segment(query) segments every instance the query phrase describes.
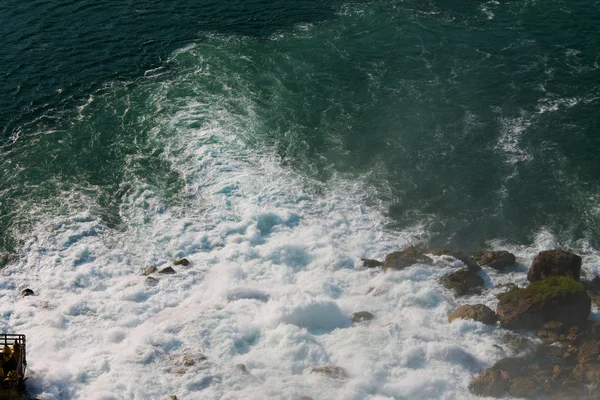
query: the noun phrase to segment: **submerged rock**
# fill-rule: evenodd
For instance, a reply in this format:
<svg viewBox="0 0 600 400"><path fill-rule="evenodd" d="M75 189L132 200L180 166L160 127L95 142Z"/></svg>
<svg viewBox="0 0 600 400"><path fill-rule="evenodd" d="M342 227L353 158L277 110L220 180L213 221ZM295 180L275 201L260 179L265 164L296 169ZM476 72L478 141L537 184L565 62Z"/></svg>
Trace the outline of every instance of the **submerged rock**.
<svg viewBox="0 0 600 400"><path fill-rule="evenodd" d="M464 295L469 291L477 287L480 287L484 285L484 280L478 275L467 269L461 269L441 279L440 282L443 286L454 291L458 295Z"/></svg>
<svg viewBox="0 0 600 400"><path fill-rule="evenodd" d="M319 374L327 376L336 379L341 379L349 377L346 372L343 368L336 366L325 366L323 367L316 367L311 370L311 373Z"/></svg>
<svg viewBox="0 0 600 400"><path fill-rule="evenodd" d="M499 303L497 309L497 313L503 328L514 330L525 329L540 329L547 321L557 321L568 326L585 324L591 310L591 301L582 285L570 278L554 276L541 281L534 282L526 288L515 288L499 296Z"/></svg>
<svg viewBox="0 0 600 400"><path fill-rule="evenodd" d="M28 288L26 288L20 292L20 295L23 297L34 295L34 291Z"/></svg>
<svg viewBox="0 0 600 400"><path fill-rule="evenodd" d="M387 255L384 261L384 270L392 269L393 270L401 270L414 264L420 263L424 263L430 261L427 257L423 255L422 251L415 247L411 246L401 251L391 253Z"/></svg>
<svg viewBox="0 0 600 400"><path fill-rule="evenodd" d="M532 282L538 281L553 276L562 276L572 278L579 283L582 261L581 257L573 253L558 249L555 250L543 251L538 254L534 260L527 275L528 280Z"/></svg>
<svg viewBox="0 0 600 400"><path fill-rule="evenodd" d="M455 319L470 319L487 324L495 324L497 321L497 315L490 308L485 305L481 304L474 305L465 305L459 308L455 311L449 315L448 319L450 323Z"/></svg>
<svg viewBox="0 0 600 400"><path fill-rule="evenodd" d="M372 259L369 259L361 258L361 261L364 267L369 268L375 268L384 266L384 263L380 261Z"/></svg>
<svg viewBox="0 0 600 400"><path fill-rule="evenodd" d="M174 274L177 272L171 267L167 267L163 269L157 272L160 274Z"/></svg>
<svg viewBox="0 0 600 400"><path fill-rule="evenodd" d="M150 286L154 286L154 285L158 284L158 279L157 279L153 277L149 276L145 279L145 283Z"/></svg>
<svg viewBox="0 0 600 400"><path fill-rule="evenodd" d="M356 323L373 320L375 318L374 315L368 312L364 311L360 311L360 312L353 313L351 316L351 320Z"/></svg>
<svg viewBox="0 0 600 400"><path fill-rule="evenodd" d="M175 260L174 259L173 264L177 266L181 265L182 266L187 266L191 263L185 258L181 258L183 259Z"/></svg>
<svg viewBox="0 0 600 400"><path fill-rule="evenodd" d="M473 272L477 272L482 269L477 263L474 258L466 254L459 250L455 250L443 248L429 248L422 253L426 254L430 254L436 256L449 256L454 258L460 261L465 264L469 271Z"/></svg>
<svg viewBox="0 0 600 400"><path fill-rule="evenodd" d="M481 266L485 265L491 268L498 270L502 270L507 267L512 266L516 264L516 257L511 253L507 251L486 251L474 257L478 264Z"/></svg>

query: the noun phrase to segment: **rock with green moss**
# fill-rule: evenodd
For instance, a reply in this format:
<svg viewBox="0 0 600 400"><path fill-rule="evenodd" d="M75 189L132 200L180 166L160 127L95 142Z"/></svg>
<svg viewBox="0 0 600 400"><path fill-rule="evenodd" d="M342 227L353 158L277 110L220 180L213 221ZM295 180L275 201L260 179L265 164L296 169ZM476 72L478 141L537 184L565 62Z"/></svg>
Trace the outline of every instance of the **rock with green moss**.
<svg viewBox="0 0 600 400"><path fill-rule="evenodd" d="M546 321L556 321L568 326L577 325L584 326L591 310L591 301L583 285L571 278L554 276L543 280L534 282L525 288L515 288L499 296L499 303L497 309L497 313L503 328L514 330L527 329L541 329Z"/></svg>

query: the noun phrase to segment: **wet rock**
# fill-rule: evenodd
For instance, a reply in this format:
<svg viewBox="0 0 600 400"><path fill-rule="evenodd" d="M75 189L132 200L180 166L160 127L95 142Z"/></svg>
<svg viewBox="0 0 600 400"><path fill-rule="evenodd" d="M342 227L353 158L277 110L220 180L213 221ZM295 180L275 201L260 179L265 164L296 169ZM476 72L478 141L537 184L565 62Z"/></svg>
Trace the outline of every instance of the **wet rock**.
<svg viewBox="0 0 600 400"><path fill-rule="evenodd" d="M502 270L507 267L512 266L516 264L516 257L511 253L507 251L486 251L474 257L478 264L481 266L485 265L491 268L498 270Z"/></svg>
<svg viewBox="0 0 600 400"><path fill-rule="evenodd" d="M581 257L573 253L558 249L555 250L543 251L538 254L534 260L527 275L528 280L532 282L538 281L553 276L562 276L572 278L579 283L582 261Z"/></svg>
<svg viewBox="0 0 600 400"><path fill-rule="evenodd" d="M600 364L594 363L590 364L578 364L574 369L572 373L572 377L578 380L588 383L600 383Z"/></svg>
<svg viewBox="0 0 600 400"><path fill-rule="evenodd" d="M541 330L540 329L537 333L538 338L548 343L553 343L557 341L566 339L565 332L566 334L566 329L565 325L559 322L555 321L549 321L544 324Z"/></svg>
<svg viewBox="0 0 600 400"><path fill-rule="evenodd" d="M154 286L159 283L158 279L154 278L155 277L148 276L145 280L146 285L153 286Z"/></svg>
<svg viewBox="0 0 600 400"><path fill-rule="evenodd" d="M245 374L249 374L249 372L247 368L244 364L237 364L236 367L238 370Z"/></svg>
<svg viewBox="0 0 600 400"><path fill-rule="evenodd" d="M183 259L175 260L174 259L173 264L177 266L186 266L190 265L190 262L185 258L181 258Z"/></svg>
<svg viewBox="0 0 600 400"><path fill-rule="evenodd" d="M487 324L495 324L497 321L497 315L490 308L485 305L481 304L474 305L466 305L459 308L457 310L450 314L448 319L450 323L455 319L470 319Z"/></svg>
<svg viewBox="0 0 600 400"><path fill-rule="evenodd" d="M498 398L503 397L509 388L508 383L505 379L500 371L491 368L484 371L470 384L468 388L470 392L476 395L486 397L493 397Z"/></svg>
<svg viewBox="0 0 600 400"><path fill-rule="evenodd" d="M472 289L478 287L484 286L484 280L478 275L474 273L467 269L461 269L441 279L440 282L443 286L449 289L454 291L458 295L464 295Z"/></svg>
<svg viewBox="0 0 600 400"><path fill-rule="evenodd" d="M578 351L577 360L580 364L600 361L599 359L600 353L600 342L593 340L591 341L587 341L580 345Z"/></svg>
<svg viewBox="0 0 600 400"><path fill-rule="evenodd" d="M401 270L410 266L414 264L421 263L425 263L430 261L430 259L423 255L422 251L415 247L411 246L401 251L391 253L387 255L384 261L384 270L392 269L393 270Z"/></svg>
<svg viewBox="0 0 600 400"><path fill-rule="evenodd" d="M429 248L422 253L426 254L430 254L436 256L449 256L454 258L464 263L470 272L477 272L482 269L478 264L473 257L469 256L461 251L443 248Z"/></svg>
<svg viewBox="0 0 600 400"><path fill-rule="evenodd" d="M582 285L570 278L555 276L531 283L527 288L515 288L499 296L499 301L497 309L497 313L503 328L514 330L525 329L540 329L546 321L556 321L568 326L575 325L585 325L591 309L591 301Z"/></svg>
<svg viewBox="0 0 600 400"><path fill-rule="evenodd" d="M34 295L34 291L28 288L26 288L20 292L20 295L23 297Z"/></svg>
<svg viewBox="0 0 600 400"><path fill-rule="evenodd" d="M361 261L364 267L369 268L375 268L384 266L384 263L380 261L372 259L369 259L361 258Z"/></svg>
<svg viewBox="0 0 600 400"><path fill-rule="evenodd" d="M171 267L168 267L164 268L157 272L160 274L174 274L177 272Z"/></svg>
<svg viewBox="0 0 600 400"><path fill-rule="evenodd" d="M172 395L168 398L170 398L170 400L178 400L177 396L176 395Z"/></svg>
<svg viewBox="0 0 600 400"><path fill-rule="evenodd" d="M311 373L319 374L327 376L336 379L341 379L349 377L346 372L343 368L335 366L325 366L323 367L316 367L311 370Z"/></svg>
<svg viewBox="0 0 600 400"><path fill-rule="evenodd" d="M365 311L360 311L362 312L357 312L352 314L351 316L351 320L356 323L373 320L375 318L373 314L370 313Z"/></svg>
<svg viewBox="0 0 600 400"><path fill-rule="evenodd" d="M536 389L536 385L532 379L528 378L516 378L511 380L510 385L509 391L512 396L519 398L530 397L534 393Z"/></svg>

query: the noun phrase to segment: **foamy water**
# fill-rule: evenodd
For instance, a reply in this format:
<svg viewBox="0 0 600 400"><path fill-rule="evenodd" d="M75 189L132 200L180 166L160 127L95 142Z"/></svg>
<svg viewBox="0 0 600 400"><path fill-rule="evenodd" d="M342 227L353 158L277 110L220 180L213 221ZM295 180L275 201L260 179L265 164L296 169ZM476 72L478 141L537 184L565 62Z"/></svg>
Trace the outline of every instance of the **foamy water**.
<svg viewBox="0 0 600 400"><path fill-rule="evenodd" d="M566 246L583 255L585 274L597 276L600 254L584 242L563 244L542 227L531 246L495 241L489 247L515 252L519 264L502 273L485 268L480 274L487 281L483 295L457 298L438 283L438 279L464 265L454 259L432 257L432 262L389 273L362 268L360 257L383 259L387 253L413 245L428 245L428 221L393 232L385 215L388 205L379 200L367 177L336 174L324 184L284 166L274 148L247 145L258 125L243 81L234 76L219 81L219 91L212 92L203 87L219 67L219 59L205 66L201 50L194 44L175 53L170 61L190 66L183 75L154 82L157 70L150 71L131 96L148 94L145 117L151 129L149 144L165 150L160 156L179 173L185 184L181 203L166 203L153 186L135 176L122 188L125 200L120 212L124 228L117 230L106 226L93 210L81 211L81 204L94 203L80 187L62 195L61 203L74 211L61 218L40 211L32 231L23 236L23 258L4 269L0 288L3 331L28 335L28 393L40 399L167 399L174 394L179 399L294 399L302 395L318 399L474 399L466 388L473 378L500 358L521 352L507 343L505 330L471 321L446 322L449 314L461 305L482 302L495 309L499 285L510 283L525 284L527 268L538 251ZM521 145L521 136L528 127L526 119L505 119L497 145L511 165L533 159ZM143 272L148 267L164 268L183 256L192 263L188 266L174 266L176 275L153 275L158 281L150 284ZM348 371L347 379L335 379L311 373L313 367L336 365ZM368 310L377 317L369 323L351 323L351 313ZM98 98L92 96L80 110L82 124ZM172 98L168 95L174 87L188 87L192 95ZM37 294L20 299L18 292L28 286ZM242 115L230 111L238 106L246 112Z"/></svg>

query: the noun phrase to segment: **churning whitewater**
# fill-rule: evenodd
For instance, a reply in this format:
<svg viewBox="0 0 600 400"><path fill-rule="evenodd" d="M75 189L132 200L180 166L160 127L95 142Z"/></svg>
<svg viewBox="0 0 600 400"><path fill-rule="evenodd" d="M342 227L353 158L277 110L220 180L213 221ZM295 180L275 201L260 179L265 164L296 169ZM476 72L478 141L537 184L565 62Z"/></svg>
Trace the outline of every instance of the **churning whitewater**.
<svg viewBox="0 0 600 400"><path fill-rule="evenodd" d="M82 62L102 84L90 83L75 70L73 81L40 73L40 84L31 85L16 49L7 60L7 79L19 81L18 90L10 86L10 117L1 114L0 253L2 263L0 331L27 334L27 395L41 400L252 399L476 399L468 388L474 378L502 358L526 354L540 342L531 332L523 335L470 320L447 320L460 305L482 303L494 309L507 284L525 285L532 259L542 250L568 248L583 257L582 275L589 279L599 275L600 188L596 157L598 120L589 111L597 109L600 93L590 82L599 74L597 46L561 35L573 29L567 3L547 12L566 25L547 27L557 38L535 31L537 15L548 8L540 0L506 4L491 0L468 7L461 2L416 4L389 0L379 4L337 3L321 16L304 4L306 17L287 20L262 2L254 19L245 16L253 10L227 10L227 19L186 34L154 65L132 58L129 48L103 60L111 75L93 63ZM398 271L364 267L361 258L383 260L388 253L412 246L510 250L518 263L501 272L485 266L477 273L485 281L482 291L460 297L440 284L440 279L466 265L453 257L429 255L419 263ZM160 33L160 1L134 11ZM351 314L365 311L375 318L357 323ZM145 66L137 76L123 60ZM138 47L140 53L160 40L149 39ZM88 9L71 4L73 16ZM594 12L578 25L592 24ZM27 287L36 294L18 296ZM253 32L255 19L264 32ZM589 318L600 321L595 307ZM30 40L24 32L15 42Z"/></svg>

